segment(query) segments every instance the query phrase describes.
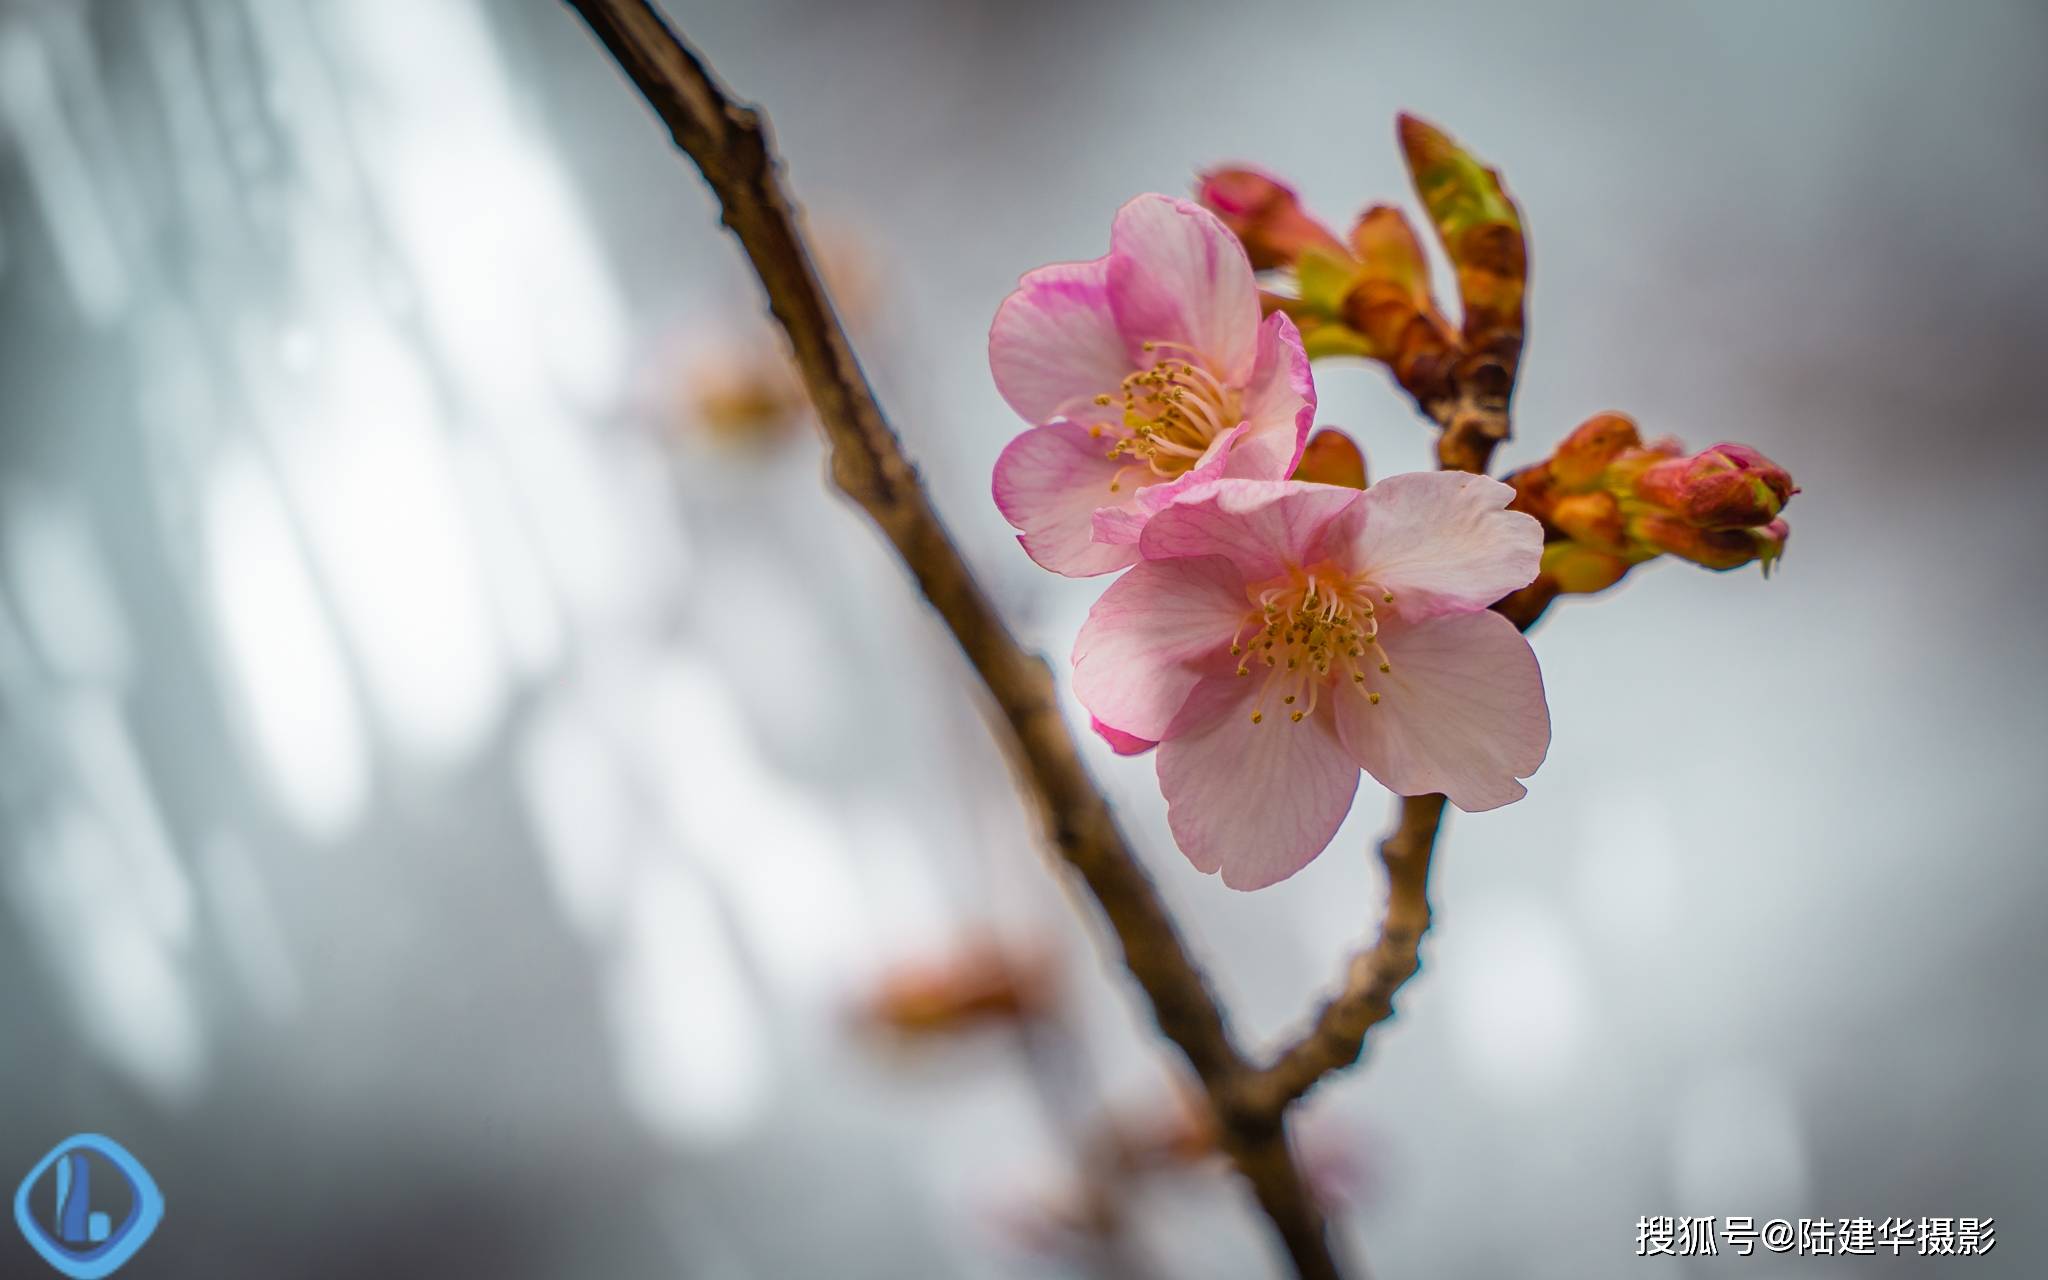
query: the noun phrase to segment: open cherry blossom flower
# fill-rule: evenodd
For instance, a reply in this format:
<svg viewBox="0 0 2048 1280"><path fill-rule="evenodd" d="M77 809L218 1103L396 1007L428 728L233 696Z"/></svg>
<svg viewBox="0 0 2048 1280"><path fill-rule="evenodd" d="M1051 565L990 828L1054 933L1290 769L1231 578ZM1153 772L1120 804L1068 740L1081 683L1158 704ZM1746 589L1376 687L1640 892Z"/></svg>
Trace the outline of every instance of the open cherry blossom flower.
<svg viewBox="0 0 2048 1280"><path fill-rule="evenodd" d="M999 308L990 333L990 362L997 387L1011 406L1034 426L1008 445L994 469L994 499L1034 561L1063 575L1088 576L1122 569L1138 559L1137 541L1147 520L1189 488L1220 478L1285 480L1296 465L1314 417L1315 398L1308 360L1293 322L1278 312L1262 321L1253 270L1238 239L1214 216L1191 201L1144 194L1123 205L1112 225L1110 253L1093 261L1051 265L1028 273Z"/></svg>
<svg viewBox="0 0 2048 1280"><path fill-rule="evenodd" d="M1140 542L1143 559L1094 605L1074 647L1074 688L1102 734L1123 754L1159 742L1157 769L1175 839L1192 864L1238 890L1265 887L1296 873L1327 846L1349 810L1361 768L1399 795L1440 792L1469 812L1518 800L1547 751L1550 729L1540 671L1528 642L1488 605L1531 581L1538 572L1543 534L1536 519L1506 509L1514 491L1498 481L1457 471L1393 475L1363 490L1298 482L1222 480L1190 493L1149 521Z"/></svg>

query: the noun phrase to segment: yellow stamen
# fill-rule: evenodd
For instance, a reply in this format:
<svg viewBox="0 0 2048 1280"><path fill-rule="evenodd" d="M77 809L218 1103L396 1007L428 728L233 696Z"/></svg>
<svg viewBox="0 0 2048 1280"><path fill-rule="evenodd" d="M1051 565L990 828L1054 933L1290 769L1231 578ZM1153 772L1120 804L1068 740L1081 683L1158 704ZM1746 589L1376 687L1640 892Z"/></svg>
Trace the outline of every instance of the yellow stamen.
<svg viewBox="0 0 2048 1280"><path fill-rule="evenodd" d="M1376 639L1380 623L1372 598L1388 604L1392 595L1361 575L1352 575L1328 564L1290 571L1286 576L1246 590L1250 608L1227 645L1239 676L1250 675L1250 658L1244 658L1248 633L1269 673L1253 704L1252 723L1262 723L1270 697L1289 710L1289 720L1297 724L1316 712L1322 693L1344 676L1343 685L1365 696L1368 705L1379 706L1383 692L1369 687L1367 663L1358 661L1372 650L1372 663L1382 675L1391 673L1392 663Z"/></svg>

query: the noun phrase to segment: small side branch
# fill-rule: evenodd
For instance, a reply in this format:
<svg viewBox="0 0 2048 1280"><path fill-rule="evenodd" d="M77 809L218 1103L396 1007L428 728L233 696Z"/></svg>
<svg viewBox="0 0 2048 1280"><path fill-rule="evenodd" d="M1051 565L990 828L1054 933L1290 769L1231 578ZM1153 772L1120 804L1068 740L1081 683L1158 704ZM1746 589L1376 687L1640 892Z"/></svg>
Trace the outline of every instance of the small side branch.
<svg viewBox="0 0 2048 1280"><path fill-rule="evenodd" d="M1446 804L1441 794L1402 798L1397 826L1378 846L1389 881L1388 907L1376 943L1352 958L1342 991L1323 1005L1309 1032L1278 1055L1274 1062L1255 1077L1251 1092L1253 1106L1278 1112L1309 1091L1323 1078L1358 1061L1369 1029L1392 1016L1394 995L1419 969L1419 946L1430 921L1428 882L1432 854Z"/></svg>

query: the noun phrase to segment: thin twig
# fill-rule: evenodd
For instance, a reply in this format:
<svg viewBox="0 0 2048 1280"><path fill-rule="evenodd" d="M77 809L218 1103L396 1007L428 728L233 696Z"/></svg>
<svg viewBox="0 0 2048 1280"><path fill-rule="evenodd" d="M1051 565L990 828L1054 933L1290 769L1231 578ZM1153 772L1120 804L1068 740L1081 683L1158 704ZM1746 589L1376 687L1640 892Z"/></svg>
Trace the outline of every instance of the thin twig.
<svg viewBox="0 0 2048 1280"><path fill-rule="evenodd" d="M1000 712L999 735L1035 799L1055 846L1098 903L1117 941L1121 959L1144 992L1162 1032L1184 1053L1216 1111L1225 1147L1278 1233L1298 1275L1318 1280L1340 1277L1324 1220L1288 1145L1283 1111L1247 1108L1243 1095L1252 1069L1231 1041L1222 1012L1100 793L1088 775L1057 705L1049 669L1013 639L949 537L874 398L805 247L759 112L730 100L698 56L678 39L646 0L569 0L649 103L719 198L725 224L740 240L784 329L830 444L833 480L879 525L957 640Z"/></svg>
<svg viewBox="0 0 2048 1280"><path fill-rule="evenodd" d="M1273 1063L1254 1079L1254 1106L1278 1110L1294 1102L1323 1078L1358 1061L1369 1028L1392 1015L1394 994L1419 968L1419 945L1431 919L1427 888L1432 852L1446 805L1442 795L1402 797L1396 828L1378 845L1389 883L1388 907L1375 944L1353 956L1342 991L1323 1005L1308 1033L1280 1053Z"/></svg>

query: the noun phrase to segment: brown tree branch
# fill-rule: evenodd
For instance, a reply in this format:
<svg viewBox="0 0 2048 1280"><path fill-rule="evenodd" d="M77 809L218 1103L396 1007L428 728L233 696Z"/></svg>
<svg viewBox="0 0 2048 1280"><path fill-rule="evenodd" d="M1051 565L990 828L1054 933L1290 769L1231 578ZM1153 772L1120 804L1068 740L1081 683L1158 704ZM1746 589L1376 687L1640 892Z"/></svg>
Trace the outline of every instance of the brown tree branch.
<svg viewBox="0 0 2048 1280"><path fill-rule="evenodd" d="M1185 1055L1216 1110L1225 1148L1278 1233L1298 1275L1322 1280L1341 1276L1324 1221L1288 1145L1283 1111L1247 1107L1244 1086L1253 1073L1229 1036L1223 1015L1080 757L1057 706L1050 671L1011 637L945 530L879 407L824 291L799 229L760 113L729 98L697 55L680 41L646 0L569 0L666 125L721 201L724 224L738 237L784 329L830 445L833 480L882 529L958 642L1000 712L999 735L1038 805L1051 839L1099 905L1116 939L1121 959L1145 994L1162 1031Z"/></svg>

